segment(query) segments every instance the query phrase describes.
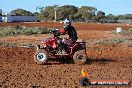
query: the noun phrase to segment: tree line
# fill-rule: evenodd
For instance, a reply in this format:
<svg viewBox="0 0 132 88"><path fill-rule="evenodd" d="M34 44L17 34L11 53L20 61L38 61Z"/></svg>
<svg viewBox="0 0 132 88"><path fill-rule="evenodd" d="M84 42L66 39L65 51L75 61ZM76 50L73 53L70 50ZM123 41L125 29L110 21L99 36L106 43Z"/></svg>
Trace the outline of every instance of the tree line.
<svg viewBox="0 0 132 88"><path fill-rule="evenodd" d="M49 6L38 8L36 9L39 9L39 12L35 12L33 13L29 11L22 9L19 8L11 11L11 14L14 15L26 15L24 16L31 15L36 16L38 22L39 21L44 21L53 20L51 21L55 20L55 10L56 12L56 19L57 21L61 21L67 18L73 21L80 22L94 22L109 23L115 23L119 21L117 20L124 20L131 19L132 21L132 14L120 15L114 16L116 15L110 14L106 15L105 12L101 11L98 11L95 7L87 6L82 6L79 8L73 5L66 5L58 7L59 6L55 5L53 6Z"/></svg>

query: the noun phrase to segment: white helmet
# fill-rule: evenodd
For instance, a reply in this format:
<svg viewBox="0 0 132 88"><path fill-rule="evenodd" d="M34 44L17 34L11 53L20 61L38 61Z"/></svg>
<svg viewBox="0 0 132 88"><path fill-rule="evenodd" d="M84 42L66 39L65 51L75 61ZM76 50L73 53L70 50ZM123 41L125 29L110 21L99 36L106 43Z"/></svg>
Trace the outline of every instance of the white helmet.
<svg viewBox="0 0 132 88"><path fill-rule="evenodd" d="M64 27L70 26L71 25L71 21L67 19L66 19L62 22L64 22Z"/></svg>

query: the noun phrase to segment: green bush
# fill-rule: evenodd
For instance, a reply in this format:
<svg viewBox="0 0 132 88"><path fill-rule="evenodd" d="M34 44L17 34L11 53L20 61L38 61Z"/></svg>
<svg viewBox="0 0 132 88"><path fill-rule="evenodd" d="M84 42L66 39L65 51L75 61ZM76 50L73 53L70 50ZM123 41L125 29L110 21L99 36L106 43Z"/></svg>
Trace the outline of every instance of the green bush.
<svg viewBox="0 0 132 88"><path fill-rule="evenodd" d="M35 34L34 30L32 29L26 29L26 32L25 30L24 34L31 35ZM23 34L23 33L22 32L22 34Z"/></svg>
<svg viewBox="0 0 132 88"><path fill-rule="evenodd" d="M22 27L17 25L17 26L13 28L14 27L8 27L2 28L1 26L0 31L0 37L11 36L23 35L23 34L27 35L40 34L44 34L49 33L50 29L46 28L39 27L33 28Z"/></svg>
<svg viewBox="0 0 132 88"><path fill-rule="evenodd" d="M125 34L130 35L131 37L132 33L132 29L131 27L128 31L127 30Z"/></svg>
<svg viewBox="0 0 132 88"><path fill-rule="evenodd" d="M0 46L11 47L18 47L17 43L13 43L3 42L0 41Z"/></svg>
<svg viewBox="0 0 132 88"><path fill-rule="evenodd" d="M23 28L23 27L18 25L14 28L17 30L22 30Z"/></svg>
<svg viewBox="0 0 132 88"><path fill-rule="evenodd" d="M124 42L124 46L125 45L128 47L132 47L132 40L127 40Z"/></svg>
<svg viewBox="0 0 132 88"><path fill-rule="evenodd" d="M118 44L123 42L127 39L123 38L111 38L109 39L100 39L94 42L94 44L105 44L103 45L110 44Z"/></svg>
<svg viewBox="0 0 132 88"><path fill-rule="evenodd" d="M40 31L40 34L44 34L48 33L48 32L47 28L43 28L41 26L38 30Z"/></svg>

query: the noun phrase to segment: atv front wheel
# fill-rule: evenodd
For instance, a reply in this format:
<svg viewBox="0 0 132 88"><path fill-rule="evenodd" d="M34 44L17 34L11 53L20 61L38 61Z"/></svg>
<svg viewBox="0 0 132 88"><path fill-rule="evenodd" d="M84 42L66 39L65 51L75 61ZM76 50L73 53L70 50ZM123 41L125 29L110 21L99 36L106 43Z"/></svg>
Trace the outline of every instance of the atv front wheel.
<svg viewBox="0 0 132 88"><path fill-rule="evenodd" d="M47 63L48 59L47 54L47 52L43 50L39 50L35 53L34 58L35 62L39 63L37 64L42 64Z"/></svg>
<svg viewBox="0 0 132 88"><path fill-rule="evenodd" d="M80 64L84 64L86 61L87 57L85 51L86 50L80 50L76 52L75 52L73 56L74 63Z"/></svg>

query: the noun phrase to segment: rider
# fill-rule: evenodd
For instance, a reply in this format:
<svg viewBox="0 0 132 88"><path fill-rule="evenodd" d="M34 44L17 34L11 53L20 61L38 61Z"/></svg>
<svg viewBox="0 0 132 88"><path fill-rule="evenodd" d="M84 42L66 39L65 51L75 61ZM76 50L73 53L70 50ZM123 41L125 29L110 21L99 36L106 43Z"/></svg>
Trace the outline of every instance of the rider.
<svg viewBox="0 0 132 88"><path fill-rule="evenodd" d="M78 36L77 38L77 33L75 29L71 24L71 21L67 19L63 21L64 25L64 29L61 29L59 30L62 35L67 34L69 35L69 39L75 42L76 40L77 42Z"/></svg>
<svg viewBox="0 0 132 88"><path fill-rule="evenodd" d="M71 21L67 19L62 22L63 24L64 22L64 28L59 30L58 30L60 35L63 35L68 34L69 36L69 41L68 39L69 44L74 44L77 40L78 39L76 30L75 29L71 24ZM66 42L65 44L65 40L62 41L61 40L59 44L58 42L58 46L62 46L64 47L60 49L64 49L67 50L68 48Z"/></svg>

